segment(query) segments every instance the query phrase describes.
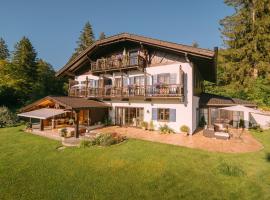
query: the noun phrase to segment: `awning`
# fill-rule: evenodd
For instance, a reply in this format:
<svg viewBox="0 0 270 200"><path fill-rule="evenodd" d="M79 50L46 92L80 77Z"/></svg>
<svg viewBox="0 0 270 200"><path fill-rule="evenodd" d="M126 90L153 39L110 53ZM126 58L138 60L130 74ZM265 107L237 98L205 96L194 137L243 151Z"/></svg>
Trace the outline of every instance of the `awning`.
<svg viewBox="0 0 270 200"><path fill-rule="evenodd" d="M44 108L36 110L35 110L28 112L26 112L18 114L17 115L21 117L25 117L39 119L47 119L52 117L55 116L68 112L71 112L66 110L60 109Z"/></svg>

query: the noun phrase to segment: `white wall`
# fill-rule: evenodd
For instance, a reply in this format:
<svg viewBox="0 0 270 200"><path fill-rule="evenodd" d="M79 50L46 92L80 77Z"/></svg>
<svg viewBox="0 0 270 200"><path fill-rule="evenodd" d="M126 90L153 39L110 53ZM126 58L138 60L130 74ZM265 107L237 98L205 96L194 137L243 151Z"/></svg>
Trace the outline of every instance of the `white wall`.
<svg viewBox="0 0 270 200"><path fill-rule="evenodd" d="M139 100L141 101L130 100L129 102L125 101L111 101L107 102L112 104L112 110L110 111L110 115L113 121L115 118L115 107L140 107L144 108L144 121L150 122L152 119L152 108L163 108L176 109L176 122L167 122L168 126L174 129L175 132L179 132L182 125L187 125L193 133L197 127L196 116L196 109L199 105L199 97L193 96L193 73L192 64L185 62L176 62L174 63L165 65L150 67L146 68L146 72L150 75L153 75L163 73L177 73L177 85L179 82L179 69L180 65L185 74L185 89L184 93L185 97L184 102L182 102L178 99L167 99L157 100L153 99L151 102L147 101ZM82 81L86 80L86 76L90 79L94 79L98 80L98 78L91 75L83 75L77 77L77 81ZM143 73L139 71L131 71L127 74L129 77L139 75L143 75ZM156 129L158 129L160 125L164 124L164 122L153 121ZM111 77L119 77L121 73L116 73Z"/></svg>

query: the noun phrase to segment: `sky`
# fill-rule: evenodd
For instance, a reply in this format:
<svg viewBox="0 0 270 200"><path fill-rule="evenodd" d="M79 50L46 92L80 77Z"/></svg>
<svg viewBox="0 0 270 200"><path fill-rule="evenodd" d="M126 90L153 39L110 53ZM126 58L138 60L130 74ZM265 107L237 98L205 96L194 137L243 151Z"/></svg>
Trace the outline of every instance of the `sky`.
<svg viewBox="0 0 270 200"><path fill-rule="evenodd" d="M107 37L118 33L127 32L154 38L182 44L191 45L195 40L199 45L199 47L213 49L215 46L222 47L222 40L219 29L220 28L219 21L226 16L231 15L234 10L223 3L223 0L121 0L64 0L0 0L0 35L6 42L11 52L15 44L24 36L29 38L38 53L38 57L48 61L57 71L66 63L76 47L76 42L85 23L89 20L97 39L101 31L105 33Z"/></svg>

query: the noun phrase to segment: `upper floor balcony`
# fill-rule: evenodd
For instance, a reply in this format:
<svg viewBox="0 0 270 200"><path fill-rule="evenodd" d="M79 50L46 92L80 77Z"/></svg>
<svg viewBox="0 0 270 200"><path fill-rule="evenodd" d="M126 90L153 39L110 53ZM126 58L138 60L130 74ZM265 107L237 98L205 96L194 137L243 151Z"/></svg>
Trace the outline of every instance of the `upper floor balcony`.
<svg viewBox="0 0 270 200"><path fill-rule="evenodd" d="M117 87L109 86L92 88L94 87L74 87L69 90L69 96L86 97L99 98L103 99L120 98L141 98L139 97L146 98L179 98L183 99L184 95L184 89L183 85L179 84L164 84L160 85L145 85L141 86L137 85L130 85L123 87Z"/></svg>
<svg viewBox="0 0 270 200"><path fill-rule="evenodd" d="M91 62L91 69L92 73L95 73L102 72L126 70L134 68L137 69L135 68L142 70L145 66L145 60L142 56L138 55L131 56L127 55L120 55L116 56L113 56L115 57L96 59L98 60L95 62Z"/></svg>

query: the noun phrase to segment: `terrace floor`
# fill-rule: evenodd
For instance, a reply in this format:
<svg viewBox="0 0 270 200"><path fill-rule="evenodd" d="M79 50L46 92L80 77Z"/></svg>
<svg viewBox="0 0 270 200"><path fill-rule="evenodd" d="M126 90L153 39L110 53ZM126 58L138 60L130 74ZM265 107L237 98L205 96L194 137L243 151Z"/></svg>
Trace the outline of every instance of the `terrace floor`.
<svg viewBox="0 0 270 200"><path fill-rule="evenodd" d="M187 136L186 134L161 134L156 131L150 131L139 129L140 128L124 127L113 126L111 127L106 127L94 130L95 133L102 132L116 132L126 136L129 138L140 139L149 141L169 144L182 146L192 148L202 149L204 150L216 152L233 153L238 153L253 152L261 150L264 146L259 142L247 131L242 134L241 139L237 138L232 138L228 140L224 140L212 138L208 138L202 135L202 130L198 130L195 134L191 136Z"/></svg>
<svg viewBox="0 0 270 200"><path fill-rule="evenodd" d="M264 146L254 138L249 132L245 130L240 139L238 138L231 138L228 140L224 140L212 138L208 138L202 135L202 130L198 130L195 134L191 136L187 136L186 134L161 134L157 131L151 131L145 130L138 128L128 127L110 126L96 129L87 134L93 136L98 133L116 132L125 136L129 138L138 139L149 141L162 143L169 144L191 148L200 149L215 152L234 153L238 153L253 152L261 150ZM61 141L61 137L60 137L57 129L52 130L50 129L42 131L36 130L31 131L31 133L52 139L56 140ZM73 143L71 144L66 146L74 146L73 144L79 145L79 140L73 137L63 140L67 143Z"/></svg>

